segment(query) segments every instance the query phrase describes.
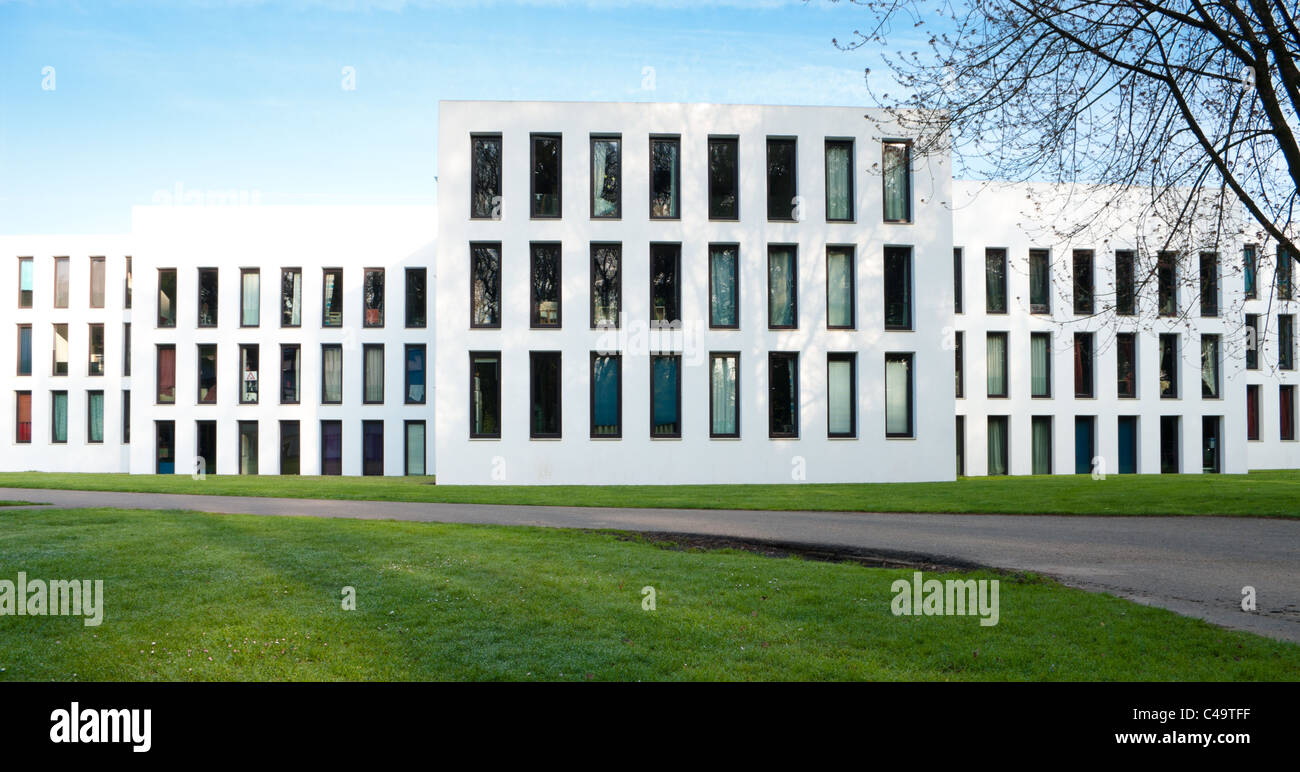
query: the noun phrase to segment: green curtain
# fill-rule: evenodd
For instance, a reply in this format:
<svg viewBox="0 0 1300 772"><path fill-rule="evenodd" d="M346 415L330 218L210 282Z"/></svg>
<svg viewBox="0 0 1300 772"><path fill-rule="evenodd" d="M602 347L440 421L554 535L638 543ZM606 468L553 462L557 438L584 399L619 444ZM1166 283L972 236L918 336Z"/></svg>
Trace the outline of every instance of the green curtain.
<svg viewBox="0 0 1300 772"><path fill-rule="evenodd" d="M1052 431L1051 418L1044 416L1035 416L1032 420L1032 474L1051 474L1051 459Z"/></svg>
<svg viewBox="0 0 1300 772"><path fill-rule="evenodd" d="M828 273L827 292L828 313L827 325L837 327L849 327L853 324L852 251L844 248L834 248L827 251L827 269Z"/></svg>
<svg viewBox="0 0 1300 772"><path fill-rule="evenodd" d="M1050 397L1050 334L1032 334L1031 339L1031 373L1032 397Z"/></svg>
<svg viewBox="0 0 1300 772"><path fill-rule="evenodd" d="M88 393L88 442L95 443L103 443L103 421L104 399L103 392L96 391Z"/></svg>
<svg viewBox="0 0 1300 772"><path fill-rule="evenodd" d="M1007 475L1007 416L990 416L988 420L987 440L988 444L988 475Z"/></svg>
<svg viewBox="0 0 1300 772"><path fill-rule="evenodd" d="M772 248L769 253L769 327L789 327L794 325L794 295L793 276L795 261L793 251L789 248Z"/></svg>
<svg viewBox="0 0 1300 772"><path fill-rule="evenodd" d="M1005 334L988 333L987 338L987 351L986 355L987 371L987 396L1006 396L1007 392L1006 375L1006 339Z"/></svg>
<svg viewBox="0 0 1300 772"><path fill-rule="evenodd" d="M382 345L372 345L365 347L364 375L365 389L364 401L371 403L382 403L384 398L384 350Z"/></svg>
<svg viewBox="0 0 1300 772"><path fill-rule="evenodd" d="M55 392L52 396L52 411L53 415L52 442L62 443L67 442L67 404L68 396L66 392Z"/></svg>
<svg viewBox="0 0 1300 772"><path fill-rule="evenodd" d="M851 174L850 143L838 142L826 146L827 218L831 220L847 220L851 218L850 184Z"/></svg>
<svg viewBox="0 0 1300 772"><path fill-rule="evenodd" d="M716 435L732 435L737 433L737 358L733 356L717 356L712 359L711 386L712 414L712 433Z"/></svg>

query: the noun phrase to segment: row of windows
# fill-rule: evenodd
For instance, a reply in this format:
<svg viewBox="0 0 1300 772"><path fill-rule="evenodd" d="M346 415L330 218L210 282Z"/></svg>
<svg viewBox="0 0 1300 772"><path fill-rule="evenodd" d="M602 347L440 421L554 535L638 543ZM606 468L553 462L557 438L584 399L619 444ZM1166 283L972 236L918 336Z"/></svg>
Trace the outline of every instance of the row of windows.
<svg viewBox="0 0 1300 772"><path fill-rule="evenodd" d="M530 135L529 216L534 219L561 218L563 209L563 136L557 133L534 133ZM589 211L592 219L622 219L623 137L618 134L592 134L589 138ZM767 137L766 146L767 218L772 221L795 222L803 220L797 171L798 140L790 137ZM681 185L682 149L679 135L654 135L649 138L649 219L681 219ZM713 220L736 220L740 219L739 138L732 136L709 136L706 151L708 167L708 217ZM472 157L470 215L472 219L500 219L502 207L502 138L500 134L471 134ZM854 140L828 137L824 142L825 196L827 222L854 221ZM882 142L883 218L886 222L911 222L910 144L905 141Z"/></svg>
<svg viewBox="0 0 1300 772"><path fill-rule="evenodd" d="M1077 398L1096 398L1096 354L1095 333L1081 332L1072 335L1073 367L1073 395ZM1053 398L1052 332L1032 332L1030 336L1030 393L1033 398ZM1139 336L1131 332L1122 332L1115 335L1116 359L1116 396L1123 399L1138 399L1139 380L1137 371ZM989 332L985 335L987 372L986 395L991 398L1007 398L1009 394L1008 358L1009 332ZM1179 374L1181 359L1179 334L1169 333L1158 335L1159 354L1158 393L1163 400L1180 398ZM1220 335L1204 334L1200 336L1201 392L1202 399L1221 399L1221 339ZM965 333L958 331L955 338L955 393L958 398L965 398Z"/></svg>
<svg viewBox="0 0 1300 772"><path fill-rule="evenodd" d="M591 439L615 439L623 437L623 355L616 353L591 352L589 357L588 412ZM502 435L502 356L500 351L470 351L469 394L469 435L471 439L499 439ZM560 351L529 351L529 437L535 439L560 439L563 388ZM680 354L650 355L648 422L650 438L681 438L683 434L682 397L682 358ZM769 438L799 438L800 431L799 353L769 351L767 385ZM711 438L740 438L740 352L710 352L708 431ZM857 357L856 353L827 353L827 437L857 438ZM913 353L885 353L884 358L885 436L890 437L914 437L913 380Z"/></svg>
<svg viewBox="0 0 1300 772"><path fill-rule="evenodd" d="M364 328L380 328L385 327L386 271L382 268L363 269L361 320ZM292 328L302 326L303 273L301 268L282 268L280 274L279 313L281 327ZM405 327L424 328L427 323L427 270L423 268L405 268ZM322 304L321 327L343 327L343 268L323 268L321 289ZM259 327L261 323L261 271L257 268L242 268L240 272L240 294L239 317L241 327ZM197 326L201 328L218 326L219 288L217 268L198 268ZM160 268L158 274L157 327L172 328L176 326L178 313L177 268Z"/></svg>
<svg viewBox="0 0 1300 772"><path fill-rule="evenodd" d="M623 259L621 243L591 243L588 262L589 288L589 322L591 329L620 327L623 304ZM558 328L562 327L561 244L557 242L530 242L530 329ZM501 242L474 242L470 244L470 328L500 328L502 315ZM715 329L738 329L740 325L740 250L737 244L709 244L708 252L709 326ZM798 327L798 246L787 244L770 244L767 251L767 326L771 329L794 329ZM680 243L651 243L648 288L651 322L673 323L682 321L682 264ZM835 245L826 247L826 324L828 329L854 329L856 325L856 251L853 246ZM907 246L884 247L882 276L885 330L912 330L912 248Z"/></svg>
<svg viewBox="0 0 1300 772"><path fill-rule="evenodd" d="M85 394L85 442L92 444L104 443L104 426L105 394L104 390L87 390ZM68 442L69 418L69 392L65 390L50 391L50 443L63 444ZM33 438L32 391L16 391L15 396L16 409L15 420L15 443L30 444ZM130 443L130 391L125 389L122 393L122 444Z"/></svg>
<svg viewBox="0 0 1300 772"><path fill-rule="evenodd" d="M343 344L320 344L320 403L327 405L344 403ZM279 404L299 404L302 396L303 357L301 344L279 344ZM381 404L385 403L385 344L362 344L362 404ZM427 361L425 344L404 344L404 367L403 400L405 404L424 404L426 400ZM260 365L261 344L240 344L238 348L239 364L239 381L236 385L239 404L257 404L260 399L261 370ZM217 370L218 344L196 344L197 387L196 404L217 404L218 385ZM156 347L156 404L172 404L176 403L176 345L159 343Z"/></svg>
<svg viewBox="0 0 1300 772"><path fill-rule="evenodd" d="M88 354L86 372L87 376L104 376L106 370L104 324L91 322L87 327ZM70 326L66 323L56 323L52 325L53 341L51 352L51 374L55 376L69 376ZM17 345L18 356L16 370L17 376L29 376L33 374L33 357L32 324L18 324L17 329L18 336ZM123 324L123 376L130 376L130 345L131 339L130 324Z"/></svg>
<svg viewBox="0 0 1300 772"><path fill-rule="evenodd" d="M1278 389L1279 421L1279 439L1286 441L1296 440L1296 406L1294 385L1280 385ZM1249 384L1247 388L1247 440L1257 441L1261 439L1260 428L1260 413L1261 385Z"/></svg>
<svg viewBox="0 0 1300 772"><path fill-rule="evenodd" d="M190 473L218 474L228 471L217 467L218 441L217 422L211 420L195 421L194 469L177 469L175 421L155 420L155 470L157 474ZM361 469L363 475L383 475L385 471L385 421L364 419L361 423ZM341 475L344 454L342 421L322 419L319 423L319 447L320 475ZM401 425L403 440L402 470L405 475L425 475L427 431L424 420L404 420ZM298 420L282 420L278 423L278 475L298 475L301 470L301 426ZM239 420L237 424L239 450L237 474L258 475L263 467L260 457L260 425L258 421Z"/></svg>
<svg viewBox="0 0 1300 772"><path fill-rule="evenodd" d="M57 309L69 309L70 293L71 259L67 257L54 257L53 262L53 307ZM91 309L101 309L105 307L106 257L89 257L88 261L90 278L88 304ZM36 279L33 257L18 257L18 309L29 309L33 307L35 283ZM132 303L132 257L125 257L124 307L130 310Z"/></svg>
<svg viewBox="0 0 1300 772"><path fill-rule="evenodd" d="M1009 473L1010 442L1009 435L1010 416L1000 415L986 417L987 475L1005 475ZM1031 474L1052 474L1056 472L1053 451L1054 416L1036 415L1030 421ZM1094 464L1098 462L1097 416L1075 416L1073 420L1074 434L1074 474L1088 474L1094 471ZM1117 416L1116 421L1117 469L1111 471L1123 474L1139 473L1138 440L1139 416ZM1161 474L1175 474L1181 471L1182 420L1180 416L1161 416L1159 442ZM1202 416L1201 421L1202 473L1217 473L1221 471L1222 455L1222 416ZM957 475L965 475L965 416L957 416L956 426L957 448Z"/></svg>
<svg viewBox="0 0 1300 772"><path fill-rule="evenodd" d="M1277 316L1278 368L1282 370L1295 370L1295 314L1281 314ZM1246 314L1245 321L1247 339L1246 352L1246 369L1255 371L1261 367L1259 354L1264 339L1260 329L1260 314Z"/></svg>

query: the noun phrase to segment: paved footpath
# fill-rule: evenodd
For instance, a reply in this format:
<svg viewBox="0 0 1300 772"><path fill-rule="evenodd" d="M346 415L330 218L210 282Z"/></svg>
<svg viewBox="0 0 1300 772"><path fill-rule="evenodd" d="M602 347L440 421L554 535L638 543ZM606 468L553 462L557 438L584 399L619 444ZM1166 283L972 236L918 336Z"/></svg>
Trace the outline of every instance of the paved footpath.
<svg viewBox="0 0 1300 772"><path fill-rule="evenodd" d="M1078 587L1109 593L1223 625L1300 643L1300 520L1211 517L1092 517L792 512L517 506L353 501L21 489L0 489L0 499L17 499L68 507L102 507L197 510L206 512L589 528L688 533L793 543L845 546L889 555L903 554L1041 573ZM1253 614L1241 611L1242 587L1256 589L1257 609ZM0 508L1 517L15 508Z"/></svg>

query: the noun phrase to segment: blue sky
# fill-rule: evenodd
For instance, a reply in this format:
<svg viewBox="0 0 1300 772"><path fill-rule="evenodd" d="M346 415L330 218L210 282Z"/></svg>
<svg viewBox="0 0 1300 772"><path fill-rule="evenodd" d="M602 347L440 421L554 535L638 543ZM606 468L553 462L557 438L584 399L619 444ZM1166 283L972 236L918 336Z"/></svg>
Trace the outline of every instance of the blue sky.
<svg viewBox="0 0 1300 772"><path fill-rule="evenodd" d="M435 203L437 100L442 99L546 99L851 105L867 103L862 68L880 69L872 54L838 52L830 42L868 24L867 10L820 0L608 0L362 1L24 2L0 1L0 233L103 233L129 230L131 205L152 203L160 194L239 191L266 204ZM355 69L355 90L343 89L343 67ZM653 90L647 88L646 68L653 68Z"/></svg>

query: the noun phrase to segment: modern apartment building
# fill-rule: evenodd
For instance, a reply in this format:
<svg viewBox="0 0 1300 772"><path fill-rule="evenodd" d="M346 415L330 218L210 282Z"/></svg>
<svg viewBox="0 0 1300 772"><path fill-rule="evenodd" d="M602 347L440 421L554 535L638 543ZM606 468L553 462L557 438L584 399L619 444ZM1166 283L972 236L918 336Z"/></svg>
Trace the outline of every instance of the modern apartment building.
<svg viewBox="0 0 1300 772"><path fill-rule="evenodd" d="M1298 467L1294 263L1243 236L1235 215L1214 235L1165 233L1139 198L1106 209L1073 187L952 182L948 158L919 158L902 129L863 109L635 103L445 102L440 105L438 207L155 206L135 208L130 234L102 236L0 236L0 269L18 281L0 311L0 360L16 368L0 398L0 470L237 474L437 474L441 483L562 484L944 480L959 474L1188 473Z"/></svg>

